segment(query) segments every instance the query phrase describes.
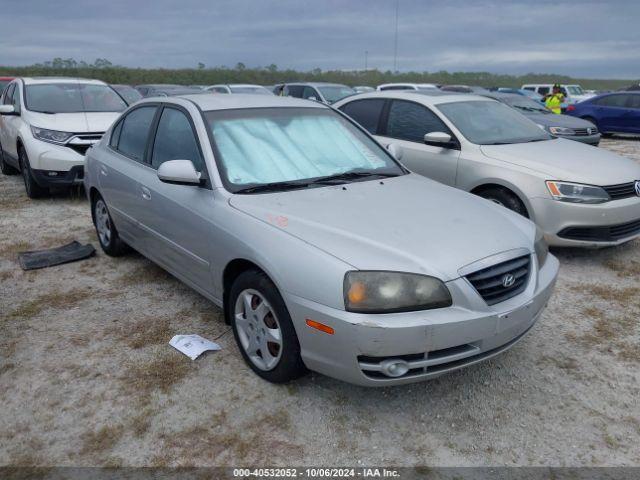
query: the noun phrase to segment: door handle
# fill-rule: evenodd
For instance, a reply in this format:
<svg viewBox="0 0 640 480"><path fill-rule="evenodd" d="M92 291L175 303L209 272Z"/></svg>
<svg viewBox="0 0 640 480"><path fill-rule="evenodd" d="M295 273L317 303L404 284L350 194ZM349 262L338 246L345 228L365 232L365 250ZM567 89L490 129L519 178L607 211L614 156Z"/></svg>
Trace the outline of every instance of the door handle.
<svg viewBox="0 0 640 480"><path fill-rule="evenodd" d="M146 200L150 200L151 198L151 193L149 189L145 187L141 187L141 190L142 198Z"/></svg>

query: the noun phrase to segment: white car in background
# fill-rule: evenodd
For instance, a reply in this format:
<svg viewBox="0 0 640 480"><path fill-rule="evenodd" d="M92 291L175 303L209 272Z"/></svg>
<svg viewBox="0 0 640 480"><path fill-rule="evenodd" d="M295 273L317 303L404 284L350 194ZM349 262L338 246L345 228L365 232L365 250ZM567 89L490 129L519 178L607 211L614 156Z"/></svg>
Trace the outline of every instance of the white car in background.
<svg viewBox="0 0 640 480"><path fill-rule="evenodd" d="M580 102L596 95L585 92L580 85L574 84L561 84L561 90L565 98L565 104L567 105ZM543 96L551 93L554 84L526 84L521 87L521 89L535 92Z"/></svg>
<svg viewBox="0 0 640 480"><path fill-rule="evenodd" d="M425 83L391 83L379 85L376 89L378 91L401 90L409 90L420 91L429 90L431 91L438 90L438 88L435 84Z"/></svg>
<svg viewBox="0 0 640 480"><path fill-rule="evenodd" d="M82 183L84 175L84 156L87 150L98 141L127 105L123 99L103 81L60 77L17 78L8 85L0 99L0 170L7 175L22 173L27 194L31 198L41 197L54 187L67 187Z"/></svg>
<svg viewBox="0 0 640 480"><path fill-rule="evenodd" d="M259 85L247 84L218 84L205 87L204 86L204 90L217 93L228 94L250 94L273 95L271 91L263 86Z"/></svg>

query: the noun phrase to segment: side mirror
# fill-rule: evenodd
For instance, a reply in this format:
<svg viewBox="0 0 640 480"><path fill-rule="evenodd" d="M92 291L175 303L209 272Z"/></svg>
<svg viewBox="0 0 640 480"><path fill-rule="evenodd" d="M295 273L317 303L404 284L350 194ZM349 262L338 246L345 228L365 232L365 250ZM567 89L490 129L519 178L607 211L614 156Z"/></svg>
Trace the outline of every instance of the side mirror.
<svg viewBox="0 0 640 480"><path fill-rule="evenodd" d="M162 182L183 185L201 185L201 174L197 172L193 164L190 160L171 160L161 164L157 172L158 177Z"/></svg>
<svg viewBox="0 0 640 480"><path fill-rule="evenodd" d="M317 102L318 100L318 98L314 96L311 96L307 98L308 100L315 101Z"/></svg>
<svg viewBox="0 0 640 480"><path fill-rule="evenodd" d="M442 132L433 132L427 133L424 137L424 143L427 145L439 147L444 148L453 148L456 144L452 139L452 138L449 134Z"/></svg>
<svg viewBox="0 0 640 480"><path fill-rule="evenodd" d="M13 105L6 105L2 104L4 105L0 105L0 115L14 115L18 117L19 113L15 111L15 109Z"/></svg>
<svg viewBox="0 0 640 480"><path fill-rule="evenodd" d="M395 143L390 143L392 144L387 145L387 149L392 156L397 160L399 161L402 159L403 155L403 150L401 146Z"/></svg>

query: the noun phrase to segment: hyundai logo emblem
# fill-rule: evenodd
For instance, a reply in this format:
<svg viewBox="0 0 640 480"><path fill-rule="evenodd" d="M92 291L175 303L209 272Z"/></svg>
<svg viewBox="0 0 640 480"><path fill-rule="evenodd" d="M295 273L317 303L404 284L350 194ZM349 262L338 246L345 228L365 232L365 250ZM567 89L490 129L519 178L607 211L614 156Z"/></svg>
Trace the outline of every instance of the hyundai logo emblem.
<svg viewBox="0 0 640 480"><path fill-rule="evenodd" d="M637 196L640 196L640 180L639 180L635 182L635 191Z"/></svg>
<svg viewBox="0 0 640 480"><path fill-rule="evenodd" d="M516 280L514 275L510 273L506 273L502 278L502 285L506 288L508 288L514 285L515 281Z"/></svg>

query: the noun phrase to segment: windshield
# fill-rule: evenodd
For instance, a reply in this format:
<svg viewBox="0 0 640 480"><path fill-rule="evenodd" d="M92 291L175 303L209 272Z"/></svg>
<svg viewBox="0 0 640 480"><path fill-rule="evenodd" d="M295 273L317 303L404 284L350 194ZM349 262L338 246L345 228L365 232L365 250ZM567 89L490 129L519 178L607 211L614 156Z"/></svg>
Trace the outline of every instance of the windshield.
<svg viewBox="0 0 640 480"><path fill-rule="evenodd" d="M99 112L119 112L127 108L125 101L112 89L106 85L74 83L52 83L50 84L39 84L27 85L25 91L25 103L27 109L35 112L56 113Z"/></svg>
<svg viewBox="0 0 640 480"><path fill-rule="evenodd" d="M340 115L327 109L309 108L260 108L205 112L205 117L213 137L217 157L221 160L220 169L229 189L235 192L251 186L315 179L353 172L375 175L401 175L405 172L381 147Z"/></svg>
<svg viewBox="0 0 640 480"><path fill-rule="evenodd" d="M572 95L582 95L585 93L584 92L580 86L565 86L566 90Z"/></svg>
<svg viewBox="0 0 640 480"><path fill-rule="evenodd" d="M438 109L453 123L470 142L481 145L510 144L553 139L533 122L513 109L501 103L492 101L464 101L437 105Z"/></svg>
<svg viewBox="0 0 640 480"><path fill-rule="evenodd" d="M143 98L139 91L130 86L124 85L117 85L111 87L116 90L118 94L123 97L126 102L130 105Z"/></svg>
<svg viewBox="0 0 640 480"><path fill-rule="evenodd" d="M516 95L504 98L504 103L520 110L525 111L539 113L551 113L550 111L539 103L524 96Z"/></svg>
<svg viewBox="0 0 640 480"><path fill-rule="evenodd" d="M346 97L352 95L356 93L352 88L345 86L322 86L317 88L322 94L328 103L333 103Z"/></svg>
<svg viewBox="0 0 640 480"><path fill-rule="evenodd" d="M270 91L263 87L259 86L251 87L252 86L243 87L231 86L230 88L233 93L241 94L239 93L249 94L272 95Z"/></svg>

